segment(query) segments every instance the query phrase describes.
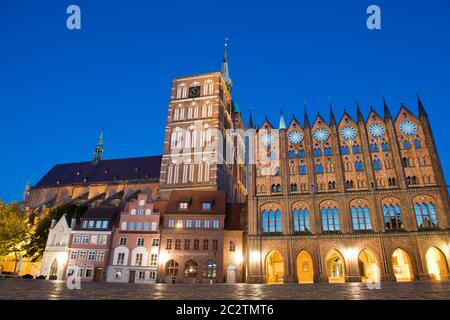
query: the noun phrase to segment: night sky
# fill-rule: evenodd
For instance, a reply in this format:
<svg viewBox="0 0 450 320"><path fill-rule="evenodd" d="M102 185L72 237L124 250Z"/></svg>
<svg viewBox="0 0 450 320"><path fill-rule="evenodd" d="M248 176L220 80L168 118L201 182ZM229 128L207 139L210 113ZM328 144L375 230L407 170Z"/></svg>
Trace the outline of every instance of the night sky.
<svg viewBox="0 0 450 320"><path fill-rule="evenodd" d="M105 127L104 140L106 159L161 154L172 77L220 70L224 38L230 38L229 56L230 70L234 85L233 97L240 107L246 122L251 104L256 122L261 124L267 114L272 123L277 123L281 104L288 123L295 112L302 120L303 104L306 99L311 122L319 111L328 121L330 96L337 119L341 116L345 107L350 114L355 115L355 99L359 100L363 113L367 117L370 104L382 115L382 92L395 116L402 101L412 112L417 113L416 90L420 95L429 115L446 176L450 175L450 150L446 147L450 129L447 110L450 100L450 2L446 0L424 1L335 1L138 1L46 0L32 1L0 0L0 106L1 114L0 137L0 198L6 201L21 200L26 182L34 184L56 163L90 161L101 127ZM381 7L381 30L369 30L366 26L366 7L375 3ZM71 3L81 7L81 30L68 30L66 26L67 8Z"/></svg>

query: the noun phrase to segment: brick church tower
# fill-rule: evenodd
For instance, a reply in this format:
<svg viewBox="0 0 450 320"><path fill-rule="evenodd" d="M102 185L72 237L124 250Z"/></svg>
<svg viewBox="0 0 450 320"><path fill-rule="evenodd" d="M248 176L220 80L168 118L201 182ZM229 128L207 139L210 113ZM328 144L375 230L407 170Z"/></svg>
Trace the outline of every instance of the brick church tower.
<svg viewBox="0 0 450 320"><path fill-rule="evenodd" d="M227 190L227 202L233 202L244 203L246 194L245 143L245 128L238 105L234 102L231 95L232 83L228 68L227 43L225 49L221 72L216 72L187 76L173 79L171 95L165 131L164 149L161 167L160 182L160 191L161 199L167 199L172 190L184 190L188 189L203 190Z"/></svg>

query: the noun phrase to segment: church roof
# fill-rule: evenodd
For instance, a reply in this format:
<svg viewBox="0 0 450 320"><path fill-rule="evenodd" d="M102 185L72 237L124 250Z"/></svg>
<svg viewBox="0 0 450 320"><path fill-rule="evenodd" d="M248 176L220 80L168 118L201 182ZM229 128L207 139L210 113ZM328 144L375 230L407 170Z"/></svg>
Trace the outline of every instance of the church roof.
<svg viewBox="0 0 450 320"><path fill-rule="evenodd" d="M161 161L162 156L149 156L145 157L141 157L117 159L84 162L75 163L59 164L55 165L33 188L39 188L66 185L77 184L105 183L117 181L159 181Z"/></svg>

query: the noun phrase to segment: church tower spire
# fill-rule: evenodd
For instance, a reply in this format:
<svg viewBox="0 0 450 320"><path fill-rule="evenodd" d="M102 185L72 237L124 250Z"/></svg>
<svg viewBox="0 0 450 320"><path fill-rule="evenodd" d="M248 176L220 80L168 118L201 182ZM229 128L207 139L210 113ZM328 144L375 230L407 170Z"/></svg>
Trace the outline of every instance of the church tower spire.
<svg viewBox="0 0 450 320"><path fill-rule="evenodd" d="M102 156L104 151L103 146L103 131L104 131L103 127L102 127L99 138L97 144L94 149L94 153L92 161L96 163L97 162L102 160Z"/></svg>
<svg viewBox="0 0 450 320"><path fill-rule="evenodd" d="M231 92L232 90L232 81L229 74L228 59L227 49L228 45L228 38L225 38L224 51L223 61L222 63L221 72L223 79L224 79L229 91Z"/></svg>
<svg viewBox="0 0 450 320"><path fill-rule="evenodd" d="M282 107L280 107L280 118L279 127L280 131L282 129L286 129L286 126L283 114Z"/></svg>

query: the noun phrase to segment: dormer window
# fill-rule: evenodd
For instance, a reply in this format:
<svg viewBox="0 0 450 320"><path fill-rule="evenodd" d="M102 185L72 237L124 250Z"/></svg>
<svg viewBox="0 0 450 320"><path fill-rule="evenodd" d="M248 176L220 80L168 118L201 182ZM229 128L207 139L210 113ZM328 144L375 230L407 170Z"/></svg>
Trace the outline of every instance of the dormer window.
<svg viewBox="0 0 450 320"><path fill-rule="evenodd" d="M179 209L188 209L188 202L180 202L179 205Z"/></svg>
<svg viewBox="0 0 450 320"><path fill-rule="evenodd" d="M140 200L139 202L139 206L145 206L145 200Z"/></svg>
<svg viewBox="0 0 450 320"><path fill-rule="evenodd" d="M202 205L202 209L205 210L211 210L212 206L212 203L210 202L203 202Z"/></svg>

